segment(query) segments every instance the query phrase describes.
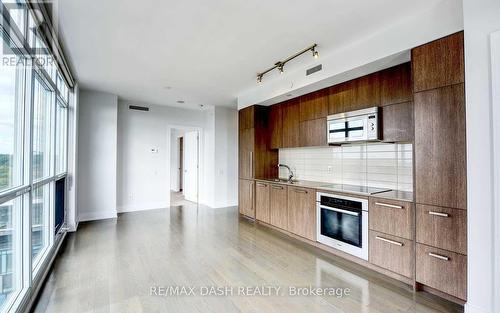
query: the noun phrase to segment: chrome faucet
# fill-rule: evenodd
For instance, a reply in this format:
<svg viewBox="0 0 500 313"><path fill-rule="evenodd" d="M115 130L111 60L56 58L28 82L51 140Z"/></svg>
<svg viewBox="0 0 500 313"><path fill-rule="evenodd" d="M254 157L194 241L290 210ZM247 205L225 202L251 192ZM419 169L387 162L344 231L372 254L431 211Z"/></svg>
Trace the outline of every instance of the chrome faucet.
<svg viewBox="0 0 500 313"><path fill-rule="evenodd" d="M294 174L290 167L288 165L284 164L278 164L278 168L280 167L284 167L288 169L289 173L288 182L292 182L293 180Z"/></svg>

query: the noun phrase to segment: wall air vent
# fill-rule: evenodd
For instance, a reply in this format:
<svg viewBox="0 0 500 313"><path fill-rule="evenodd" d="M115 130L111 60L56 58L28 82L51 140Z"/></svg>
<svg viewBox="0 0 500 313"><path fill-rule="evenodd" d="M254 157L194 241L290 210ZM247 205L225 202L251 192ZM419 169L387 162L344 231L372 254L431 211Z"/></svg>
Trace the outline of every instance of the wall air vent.
<svg viewBox="0 0 500 313"><path fill-rule="evenodd" d="M316 66L306 70L306 76L310 75L314 73L322 70L322 64L320 64Z"/></svg>
<svg viewBox="0 0 500 313"><path fill-rule="evenodd" d="M129 108L131 110L145 111L149 111L149 108L147 107L140 106L130 105Z"/></svg>

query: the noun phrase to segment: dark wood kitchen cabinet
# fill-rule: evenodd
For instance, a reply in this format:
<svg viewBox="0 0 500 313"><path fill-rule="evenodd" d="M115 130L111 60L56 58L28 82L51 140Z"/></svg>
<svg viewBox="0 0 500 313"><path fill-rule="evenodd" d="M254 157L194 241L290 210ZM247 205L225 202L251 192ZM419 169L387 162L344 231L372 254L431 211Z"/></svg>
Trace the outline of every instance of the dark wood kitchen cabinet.
<svg viewBox="0 0 500 313"><path fill-rule="evenodd" d="M293 99L282 103L282 148L300 147L300 106L299 99Z"/></svg>
<svg viewBox="0 0 500 313"><path fill-rule="evenodd" d="M413 277L413 264L414 260L413 255L413 241L383 233L370 230L369 233L369 259L370 263L407 277Z"/></svg>
<svg viewBox="0 0 500 313"><path fill-rule="evenodd" d="M315 190L306 188L288 186L288 229L290 232L305 238L315 241L316 235L316 195Z"/></svg>
<svg viewBox="0 0 500 313"><path fill-rule="evenodd" d="M309 120L300 122L300 147L319 146L327 146L327 139L326 118L318 118L320 119Z"/></svg>
<svg viewBox="0 0 500 313"><path fill-rule="evenodd" d="M299 98L300 104L300 122L304 121L313 120L317 119L324 118L328 115L328 89L324 89L317 91L304 95Z"/></svg>
<svg viewBox="0 0 500 313"><path fill-rule="evenodd" d="M282 147L283 138L283 134L282 129L283 131L282 114L282 104L274 104L269 109L269 124L268 126L270 138L270 149L278 149Z"/></svg>
<svg viewBox="0 0 500 313"><path fill-rule="evenodd" d="M246 216L251 218L255 218L254 194L254 186L255 182L253 180L239 179L239 213Z"/></svg>
<svg viewBox="0 0 500 313"><path fill-rule="evenodd" d="M253 106L239 110L239 178L246 179L252 179L260 177L273 177L277 176L277 172L278 154L276 150L272 150L270 146L270 135L268 129L269 107L259 106Z"/></svg>
<svg viewBox="0 0 500 313"><path fill-rule="evenodd" d="M270 184L265 182L256 181L255 186L255 205L256 219L262 221L266 223L270 223Z"/></svg>
<svg viewBox="0 0 500 313"><path fill-rule="evenodd" d="M329 93L329 114L333 114L358 110L371 107L380 106L380 76L378 72L371 74L331 87Z"/></svg>
<svg viewBox="0 0 500 313"><path fill-rule="evenodd" d="M414 92L418 92L447 86L455 84L464 83L465 79L464 70L464 36L462 31L412 49L411 56L412 60L413 82L413 88Z"/></svg>
<svg viewBox="0 0 500 313"><path fill-rule="evenodd" d="M382 140L385 142L413 142L414 138L414 107L412 102L401 103L388 105L381 108L382 118Z"/></svg>
<svg viewBox="0 0 500 313"><path fill-rule="evenodd" d="M417 93L415 95L415 185L417 203L446 207L466 209L466 141L465 118L465 104L464 83Z"/></svg>
<svg viewBox="0 0 500 313"><path fill-rule="evenodd" d="M270 184L270 190L269 188L270 196L270 202L269 206L270 214L270 224L277 227L285 230L288 229L287 212L288 208L287 207L288 200L287 195L287 187L283 185L277 184Z"/></svg>
<svg viewBox="0 0 500 313"><path fill-rule="evenodd" d="M383 106L394 104L411 102L413 98L413 94L411 80L411 62L407 62L384 70L380 72L380 104Z"/></svg>

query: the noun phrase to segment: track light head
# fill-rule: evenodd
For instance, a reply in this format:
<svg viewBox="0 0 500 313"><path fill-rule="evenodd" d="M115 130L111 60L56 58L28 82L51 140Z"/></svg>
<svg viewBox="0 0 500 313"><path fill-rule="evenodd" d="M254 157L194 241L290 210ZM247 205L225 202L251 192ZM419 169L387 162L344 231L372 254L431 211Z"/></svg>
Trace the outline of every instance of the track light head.
<svg viewBox="0 0 500 313"><path fill-rule="evenodd" d="M284 69L284 64L283 62L279 62L277 63L276 64L277 68L281 75L282 73L283 75Z"/></svg>
<svg viewBox="0 0 500 313"><path fill-rule="evenodd" d="M262 74L258 74L257 77L257 83L259 83L259 85L262 81L263 75Z"/></svg>
<svg viewBox="0 0 500 313"><path fill-rule="evenodd" d="M317 59L319 58L319 54L318 51L315 51L314 48L312 53L314 58Z"/></svg>

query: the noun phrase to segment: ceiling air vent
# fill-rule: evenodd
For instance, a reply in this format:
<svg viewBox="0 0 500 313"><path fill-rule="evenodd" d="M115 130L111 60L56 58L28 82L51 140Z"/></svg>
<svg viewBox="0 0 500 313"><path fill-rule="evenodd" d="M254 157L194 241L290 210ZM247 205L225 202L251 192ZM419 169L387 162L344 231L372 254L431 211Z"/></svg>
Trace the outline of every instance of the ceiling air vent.
<svg viewBox="0 0 500 313"><path fill-rule="evenodd" d="M314 73L322 70L322 64L320 64L316 66L306 70L306 76L310 75Z"/></svg>
<svg viewBox="0 0 500 313"><path fill-rule="evenodd" d="M145 111L149 111L149 108L147 107L140 106L130 105L129 108L131 110Z"/></svg>

